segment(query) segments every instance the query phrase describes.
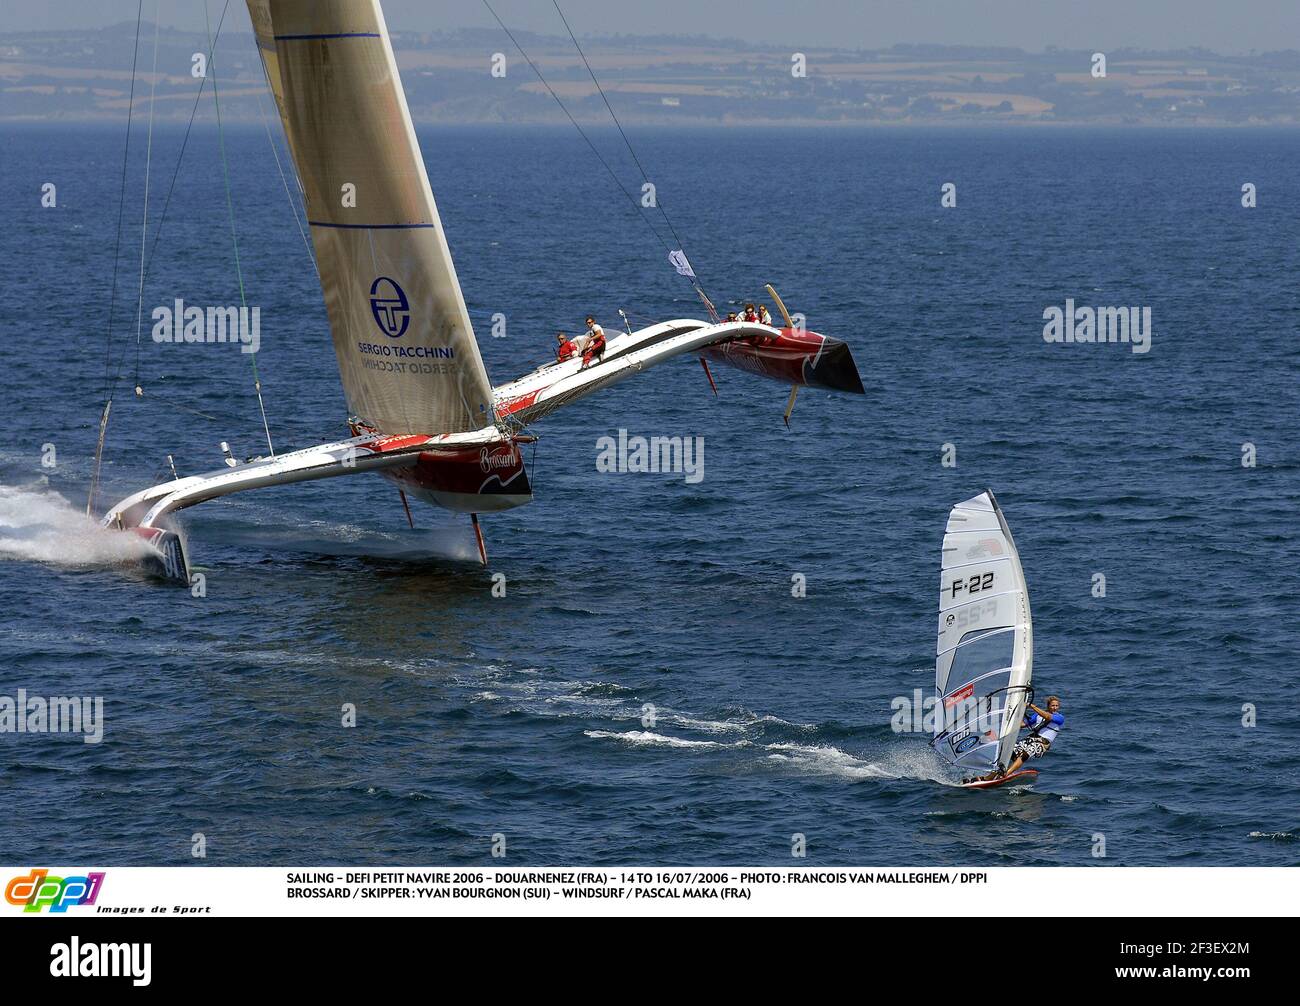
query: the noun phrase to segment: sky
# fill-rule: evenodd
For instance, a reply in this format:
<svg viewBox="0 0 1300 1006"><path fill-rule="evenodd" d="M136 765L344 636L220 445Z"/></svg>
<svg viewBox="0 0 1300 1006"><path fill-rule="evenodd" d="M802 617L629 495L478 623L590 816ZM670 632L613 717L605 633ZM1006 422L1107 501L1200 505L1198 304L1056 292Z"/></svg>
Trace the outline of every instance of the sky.
<svg viewBox="0 0 1300 1006"><path fill-rule="evenodd" d="M1112 48L1177 49L1198 46L1226 54L1300 48L1300 0L965 0L559 0L578 36L623 33L643 35L702 34L798 48L819 45L876 49L902 42L1010 46L1036 51L1052 46L1074 49ZM0 5L0 32L99 27L136 18L137 0L4 0ZM481 0L382 0L391 30L429 31L496 26ZM564 32L551 0L490 0L508 26L551 34ZM161 24L201 31L204 0L144 0L145 20L153 20L155 7ZM248 30L244 0L230 0L229 29ZM206 0L214 20L227 0Z"/></svg>

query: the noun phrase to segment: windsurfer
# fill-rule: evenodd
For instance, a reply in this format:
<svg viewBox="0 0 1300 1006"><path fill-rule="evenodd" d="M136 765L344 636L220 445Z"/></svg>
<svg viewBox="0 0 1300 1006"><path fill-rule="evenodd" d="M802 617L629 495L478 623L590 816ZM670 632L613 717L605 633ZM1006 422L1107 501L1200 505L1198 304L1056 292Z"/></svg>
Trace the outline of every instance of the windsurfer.
<svg viewBox="0 0 1300 1006"><path fill-rule="evenodd" d="M1041 757L1046 754L1064 724L1064 715L1060 712L1061 700L1057 695L1048 696L1046 711L1029 703L1029 711L1022 722L1022 728L1030 729L1031 733L1018 741L1012 751L1012 760L1005 771L993 773L982 778L993 779L1014 773L1027 761Z"/></svg>

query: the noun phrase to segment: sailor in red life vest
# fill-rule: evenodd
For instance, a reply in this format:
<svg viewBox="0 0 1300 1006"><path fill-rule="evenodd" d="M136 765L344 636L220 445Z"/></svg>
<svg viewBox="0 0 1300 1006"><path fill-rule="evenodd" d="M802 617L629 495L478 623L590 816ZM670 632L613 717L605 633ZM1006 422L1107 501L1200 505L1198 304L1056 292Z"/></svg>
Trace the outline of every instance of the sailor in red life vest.
<svg viewBox="0 0 1300 1006"><path fill-rule="evenodd" d="M606 341L603 329L595 320L593 316L587 316L586 321L587 326L586 341L582 359L584 368L594 359L602 359L606 345Z"/></svg>
<svg viewBox="0 0 1300 1006"><path fill-rule="evenodd" d="M557 362L563 362L573 357L577 353L578 348L573 342L569 340L564 332L559 332L556 337L557 343L556 358Z"/></svg>
<svg viewBox="0 0 1300 1006"><path fill-rule="evenodd" d="M754 303L746 303L745 310L742 320L749 323L757 323L759 319Z"/></svg>

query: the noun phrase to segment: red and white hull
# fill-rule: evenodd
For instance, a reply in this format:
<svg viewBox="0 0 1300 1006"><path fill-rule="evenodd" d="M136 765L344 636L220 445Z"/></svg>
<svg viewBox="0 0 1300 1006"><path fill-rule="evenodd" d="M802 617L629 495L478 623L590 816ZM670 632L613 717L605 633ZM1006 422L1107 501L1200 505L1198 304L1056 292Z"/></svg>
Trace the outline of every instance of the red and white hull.
<svg viewBox="0 0 1300 1006"><path fill-rule="evenodd" d="M521 506L533 500L521 448L516 441L505 441L495 445L451 451L428 452L420 454L414 464L386 470L383 474L410 496L451 511L470 514L499 512Z"/></svg>

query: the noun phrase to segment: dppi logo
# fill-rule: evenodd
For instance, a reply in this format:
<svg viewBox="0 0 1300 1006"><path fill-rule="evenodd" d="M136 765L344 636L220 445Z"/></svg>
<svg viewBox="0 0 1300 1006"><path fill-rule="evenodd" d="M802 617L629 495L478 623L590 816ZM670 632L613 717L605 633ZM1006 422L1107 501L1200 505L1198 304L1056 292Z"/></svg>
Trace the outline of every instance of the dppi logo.
<svg viewBox="0 0 1300 1006"><path fill-rule="evenodd" d="M381 276L374 280L370 288L370 303L372 314L377 325L384 334L394 339L399 338L406 332L410 322L409 302L406 295L397 282L387 277Z"/></svg>
<svg viewBox="0 0 1300 1006"><path fill-rule="evenodd" d="M39 912L47 906L52 913L64 913L70 905L95 905L105 874L101 872L91 872L81 876L57 877L49 876L46 869L34 869L29 875L12 878L6 886L5 897L8 904L25 906L23 912Z"/></svg>

